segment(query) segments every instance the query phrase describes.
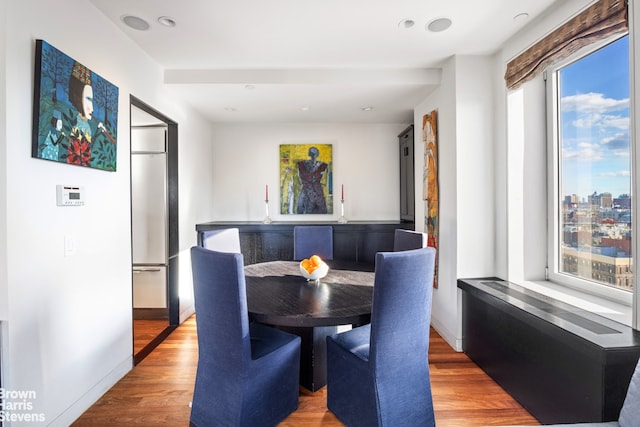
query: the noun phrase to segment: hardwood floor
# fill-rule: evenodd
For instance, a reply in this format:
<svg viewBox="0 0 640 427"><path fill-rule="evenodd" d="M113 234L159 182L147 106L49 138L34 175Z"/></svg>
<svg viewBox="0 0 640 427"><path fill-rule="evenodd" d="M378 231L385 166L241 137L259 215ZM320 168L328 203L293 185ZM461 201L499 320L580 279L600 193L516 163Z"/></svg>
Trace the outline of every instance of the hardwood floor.
<svg viewBox="0 0 640 427"><path fill-rule="evenodd" d="M174 331L150 354L80 417L72 426L112 426L116 425L139 426L189 426L189 404L192 397L197 361L197 340L194 316ZM432 329L429 355L432 389L437 427L460 427L514 425L520 424L539 425L537 421L469 359L465 354L456 352ZM298 409L281 423L279 427L343 426L326 407L326 386L314 394L301 387Z"/></svg>
<svg viewBox="0 0 640 427"><path fill-rule="evenodd" d="M134 354L138 353L142 350L167 328L169 323L167 319L133 319Z"/></svg>

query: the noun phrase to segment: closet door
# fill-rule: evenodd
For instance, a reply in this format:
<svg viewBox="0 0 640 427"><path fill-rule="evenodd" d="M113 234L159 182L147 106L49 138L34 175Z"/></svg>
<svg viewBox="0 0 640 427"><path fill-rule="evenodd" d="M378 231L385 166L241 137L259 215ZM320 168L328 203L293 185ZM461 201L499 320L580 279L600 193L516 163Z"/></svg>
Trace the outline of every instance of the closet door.
<svg viewBox="0 0 640 427"><path fill-rule="evenodd" d="M399 141L400 175L400 219L403 221L415 221L415 199L414 154L414 133L413 124L398 135Z"/></svg>

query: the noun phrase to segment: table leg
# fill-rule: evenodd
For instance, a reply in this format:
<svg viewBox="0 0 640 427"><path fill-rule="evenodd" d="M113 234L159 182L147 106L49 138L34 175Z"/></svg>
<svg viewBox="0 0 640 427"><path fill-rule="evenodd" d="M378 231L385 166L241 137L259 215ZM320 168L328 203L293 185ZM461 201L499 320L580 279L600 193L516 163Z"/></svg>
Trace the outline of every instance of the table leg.
<svg viewBox="0 0 640 427"><path fill-rule="evenodd" d="M300 385L313 392L318 390L326 385L326 371L327 367L326 346L326 337L338 332L338 326L314 327L290 327L278 326L279 329L301 336Z"/></svg>

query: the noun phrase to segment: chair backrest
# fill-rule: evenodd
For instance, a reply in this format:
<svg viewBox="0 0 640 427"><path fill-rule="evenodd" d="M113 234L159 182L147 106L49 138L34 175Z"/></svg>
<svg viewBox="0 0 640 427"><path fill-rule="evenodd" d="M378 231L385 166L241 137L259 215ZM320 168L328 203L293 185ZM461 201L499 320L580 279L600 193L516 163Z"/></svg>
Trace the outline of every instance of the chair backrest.
<svg viewBox="0 0 640 427"><path fill-rule="evenodd" d="M403 420L403 425L434 425L428 356L432 291L435 263L435 248L421 248L397 252L381 252L376 254L374 288L370 332L369 375L376 385L377 400L381 411L379 415L382 425L388 424L392 420ZM406 405L411 406L411 411L407 414Z"/></svg>
<svg viewBox="0 0 640 427"><path fill-rule="evenodd" d="M211 250L219 252L237 253L241 253L239 233L239 228L225 228L227 229L222 229L206 231L202 233L202 247Z"/></svg>
<svg viewBox="0 0 640 427"><path fill-rule="evenodd" d="M639 360L632 375L631 379L618 421L620 426L621 427L628 427L637 426L638 420L640 420L640 360Z"/></svg>
<svg viewBox="0 0 640 427"><path fill-rule="evenodd" d="M325 226L295 226L293 230L294 242L294 260L299 261L308 258L312 255L318 255L324 260L333 260L333 227L329 225Z"/></svg>
<svg viewBox="0 0 640 427"><path fill-rule="evenodd" d="M216 252L196 246L191 248L191 257L194 292L194 296L200 363L209 364L211 369L232 370L240 370L250 362L251 350L243 258L242 254Z"/></svg>
<svg viewBox="0 0 640 427"><path fill-rule="evenodd" d="M387 370L389 374L397 370L404 370L407 364L426 364L429 341L430 318L432 301L432 287L435 264L435 248L423 248L398 252L380 252L376 254L374 287L372 309L369 358L373 369L379 372Z"/></svg>
<svg viewBox="0 0 640 427"><path fill-rule="evenodd" d="M400 251L423 248L427 246L427 237L426 233L411 230L403 229L396 229L394 235L394 251Z"/></svg>

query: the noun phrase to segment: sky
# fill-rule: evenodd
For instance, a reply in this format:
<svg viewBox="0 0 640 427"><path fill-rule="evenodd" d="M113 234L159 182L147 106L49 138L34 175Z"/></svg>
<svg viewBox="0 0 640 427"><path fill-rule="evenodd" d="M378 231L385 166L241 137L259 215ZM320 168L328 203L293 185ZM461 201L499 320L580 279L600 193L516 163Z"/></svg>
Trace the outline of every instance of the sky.
<svg viewBox="0 0 640 427"><path fill-rule="evenodd" d="M582 199L593 193L611 193L614 198L622 194L631 194L631 166L629 128L629 88L628 35L583 58L559 71L561 103L562 196L576 194Z"/></svg>

